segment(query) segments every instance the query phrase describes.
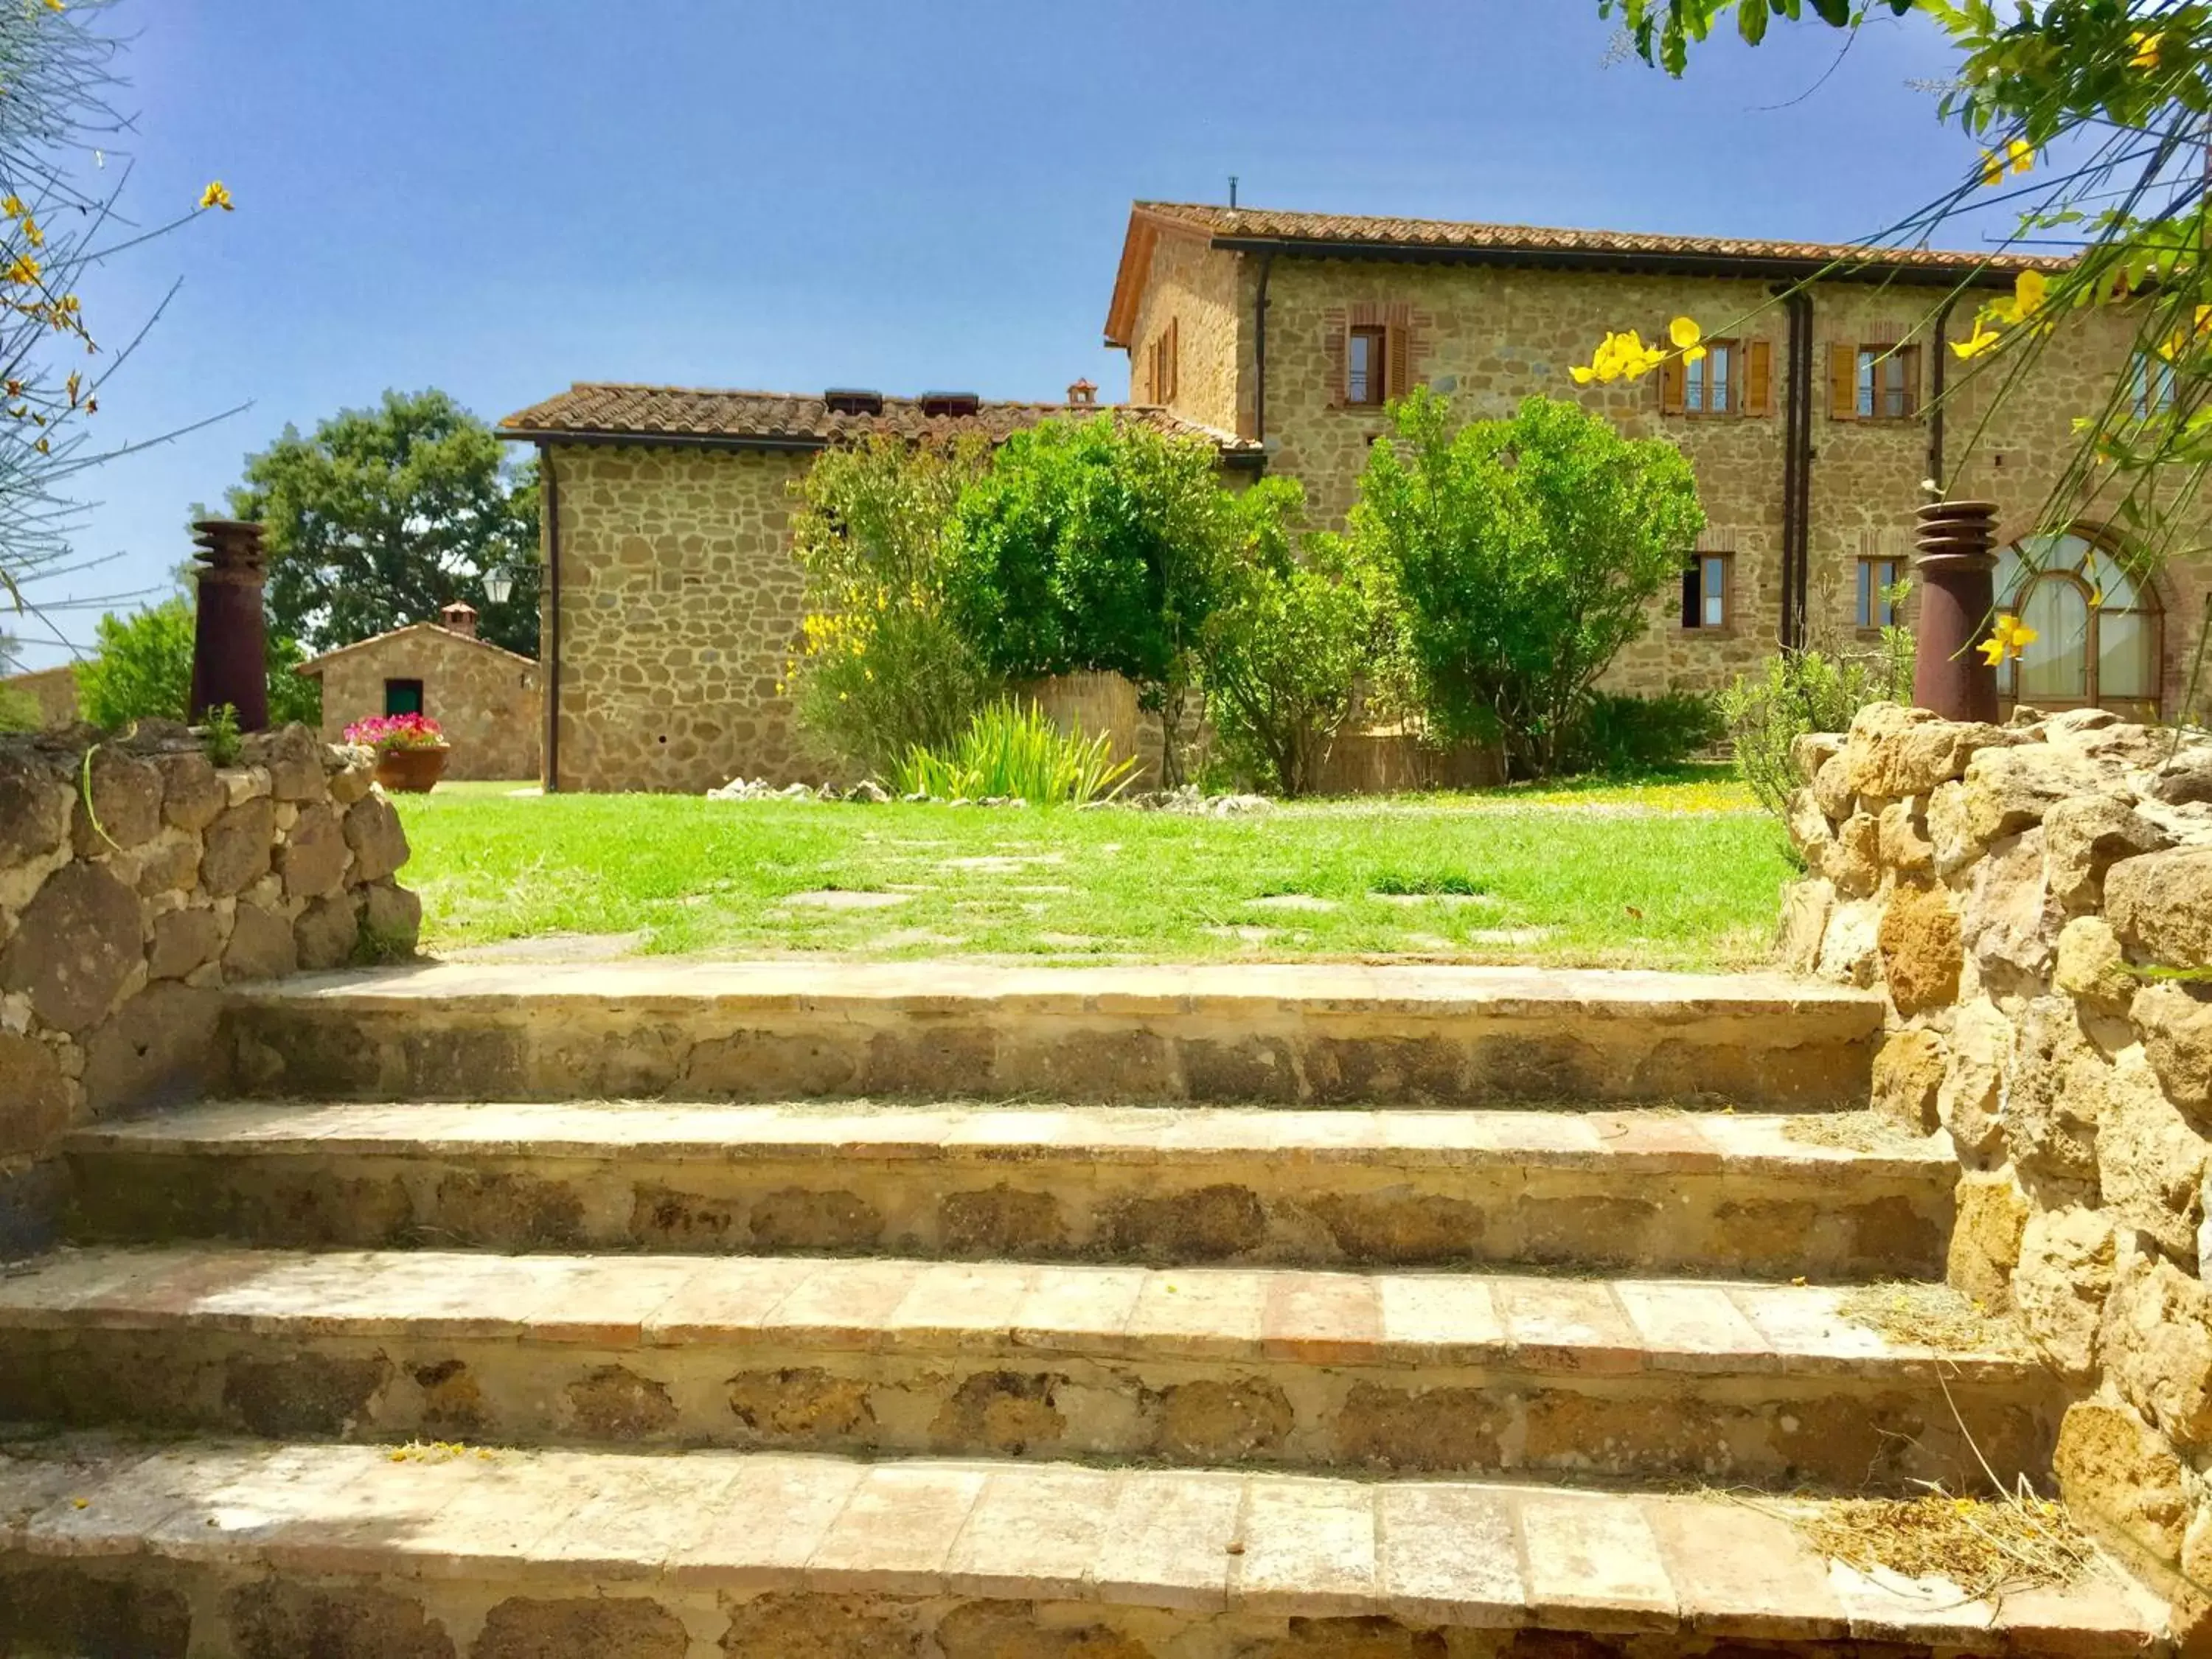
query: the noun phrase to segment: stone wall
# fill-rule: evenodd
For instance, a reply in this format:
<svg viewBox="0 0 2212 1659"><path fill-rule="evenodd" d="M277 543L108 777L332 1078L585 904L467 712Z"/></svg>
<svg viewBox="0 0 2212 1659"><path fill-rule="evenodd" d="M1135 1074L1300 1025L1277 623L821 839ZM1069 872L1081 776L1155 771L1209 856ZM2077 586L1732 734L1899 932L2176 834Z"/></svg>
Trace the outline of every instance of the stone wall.
<svg viewBox="0 0 2212 1659"><path fill-rule="evenodd" d="M75 665L65 665L21 673L0 678L0 686L28 696L39 706L42 726L51 729L70 726L78 719L78 696Z"/></svg>
<svg viewBox="0 0 2212 1659"><path fill-rule="evenodd" d="M811 454L555 445L544 457L555 477L559 512L544 533L559 537L561 567L557 705L558 789L577 791L654 790L697 793L740 775L781 784L817 781L821 770L801 756L789 701L776 690L800 639L805 577L790 550L791 485L811 463Z"/></svg>
<svg viewBox="0 0 2212 1659"><path fill-rule="evenodd" d="M1168 234L1159 236L1152 253L1152 268L1133 331L1131 402L1168 404L1187 418L1229 434L1249 434L1252 406L1248 368L1241 360L1238 343L1251 307L1245 293L1245 263L1234 255L1211 251L1203 238ZM1152 346L1172 325L1176 338L1176 373L1172 401L1152 382Z"/></svg>
<svg viewBox="0 0 2212 1659"><path fill-rule="evenodd" d="M357 955L411 952L419 925L419 902L393 878L409 851L398 815L372 783L374 759L368 750L327 748L302 726L247 737L238 764L217 769L183 726L146 720L131 739L95 740L88 731L0 738L0 1256L37 1248L47 1238L65 1188L58 1145L75 1124L189 1096L205 1079L225 983L340 966Z"/></svg>
<svg viewBox="0 0 2212 1659"><path fill-rule="evenodd" d="M1861 714L1849 735L1800 738L1790 831L1810 872L1786 896L1781 948L1793 969L1886 991L1890 1031L1875 1066L1875 1107L1917 1128L1948 1131L1962 1166L1949 1278L1979 1301L2012 1309L2072 1394L2056 1458L2064 1496L2081 1519L2176 1598L2185 1620L2212 1634L2212 738L2126 724L2100 710L2019 718L2005 727L1945 722L1923 711L1881 704Z"/></svg>
<svg viewBox="0 0 2212 1659"><path fill-rule="evenodd" d="M337 744L351 722L385 713L387 679L417 679L423 684L423 712L440 724L452 746L443 775L456 780L536 780L541 772L543 716L537 663L485 641L466 638L435 623L422 623L326 654L309 665L323 682L323 738Z"/></svg>

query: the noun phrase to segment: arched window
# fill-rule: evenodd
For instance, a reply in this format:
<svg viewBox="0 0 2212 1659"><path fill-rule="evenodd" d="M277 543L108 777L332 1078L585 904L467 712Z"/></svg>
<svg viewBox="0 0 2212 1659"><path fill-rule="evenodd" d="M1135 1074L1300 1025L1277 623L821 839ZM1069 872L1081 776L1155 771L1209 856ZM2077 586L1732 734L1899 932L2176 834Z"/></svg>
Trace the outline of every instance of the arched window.
<svg viewBox="0 0 2212 1659"><path fill-rule="evenodd" d="M2129 568L2104 544L2077 532L2026 538L2002 549L1995 581L1999 609L2016 614L2039 635L2017 662L2007 662L1998 672L2002 696L2036 708L2114 707L2156 717L2162 663L2161 612L2150 582Z"/></svg>

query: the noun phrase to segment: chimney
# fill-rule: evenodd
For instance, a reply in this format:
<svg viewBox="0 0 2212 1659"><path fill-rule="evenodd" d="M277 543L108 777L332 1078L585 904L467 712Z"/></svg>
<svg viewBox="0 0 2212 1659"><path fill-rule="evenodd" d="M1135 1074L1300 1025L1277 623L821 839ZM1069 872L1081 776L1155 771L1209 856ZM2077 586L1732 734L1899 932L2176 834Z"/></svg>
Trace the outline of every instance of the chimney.
<svg viewBox="0 0 2212 1659"><path fill-rule="evenodd" d="M440 614L441 623L448 630L465 638L476 638L477 611L463 601L454 601L441 608Z"/></svg>
<svg viewBox="0 0 2212 1659"><path fill-rule="evenodd" d="M1067 401L1070 405L1090 406L1096 404L1097 386L1086 379L1079 379L1067 387Z"/></svg>

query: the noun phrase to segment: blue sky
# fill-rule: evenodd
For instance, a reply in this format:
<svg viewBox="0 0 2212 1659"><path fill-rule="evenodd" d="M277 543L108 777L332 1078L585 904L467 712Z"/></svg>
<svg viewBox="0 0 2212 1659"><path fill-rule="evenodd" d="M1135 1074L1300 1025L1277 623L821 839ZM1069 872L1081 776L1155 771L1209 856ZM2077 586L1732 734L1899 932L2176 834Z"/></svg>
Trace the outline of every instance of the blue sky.
<svg viewBox="0 0 2212 1659"><path fill-rule="evenodd" d="M243 403L238 416L90 475L79 552L122 556L76 580L78 597L161 584L187 552L187 510L237 480L241 459L281 431L396 387L441 386L491 419L582 378L791 389L963 387L1000 397L1057 397L1079 374L1124 396L1127 366L1099 337L1130 199L1223 199L1232 172L1247 204L1836 240L1875 233L1958 178L1972 147L1936 123L1927 81L1951 60L1922 22L1872 24L1841 59L1829 29L1777 27L1757 52L1719 41L1676 83L1632 61L1613 62L1594 0L1275 0L1273 4L842 0L837 5L701 0L120 0L138 128L130 203L151 220L222 177L238 204L137 252L86 290L96 331L120 337L178 280L183 286L143 349L101 395L106 440L136 442ZM88 641L90 617L70 614L63 631Z"/></svg>

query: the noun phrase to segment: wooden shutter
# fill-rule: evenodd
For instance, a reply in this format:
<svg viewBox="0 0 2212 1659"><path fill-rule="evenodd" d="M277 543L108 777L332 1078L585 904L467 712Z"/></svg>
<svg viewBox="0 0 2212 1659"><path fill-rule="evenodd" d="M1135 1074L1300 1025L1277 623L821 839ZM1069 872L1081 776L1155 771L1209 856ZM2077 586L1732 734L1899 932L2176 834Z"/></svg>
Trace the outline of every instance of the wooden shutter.
<svg viewBox="0 0 2212 1659"><path fill-rule="evenodd" d="M1163 402L1173 402L1179 390L1179 319L1171 319L1168 325L1164 343L1166 388Z"/></svg>
<svg viewBox="0 0 2212 1659"><path fill-rule="evenodd" d="M1386 400L1402 398L1411 391L1413 383L1411 328L1404 324L1394 324L1386 327L1385 339L1387 364L1384 389Z"/></svg>
<svg viewBox="0 0 2212 1659"><path fill-rule="evenodd" d="M1857 413L1857 368L1858 349L1856 343L1834 343L1831 344L1829 355L1830 415L1834 420L1854 420Z"/></svg>
<svg viewBox="0 0 2212 1659"><path fill-rule="evenodd" d="M1347 374L1348 369L1348 319L1344 310L1332 310L1324 315L1325 353L1329 375L1329 399L1331 406L1343 406L1348 400Z"/></svg>
<svg viewBox="0 0 2212 1659"><path fill-rule="evenodd" d="M1693 553L1683 572L1681 601L1681 626L1686 629L1700 627L1702 617L1701 560Z"/></svg>
<svg viewBox="0 0 2212 1659"><path fill-rule="evenodd" d="M1772 373L1771 341L1753 338L1744 343L1743 374L1744 397L1742 412L1750 416L1769 416L1773 411Z"/></svg>
<svg viewBox="0 0 2212 1659"><path fill-rule="evenodd" d="M1662 365L1660 372L1661 412L1668 414L1680 414L1686 410L1686 368L1680 355L1669 356Z"/></svg>
<svg viewBox="0 0 2212 1659"><path fill-rule="evenodd" d="M1902 366L1901 372L1904 387L1904 415L1908 417L1917 416L1920 412L1922 393L1921 351L1917 344L1900 347L1898 352Z"/></svg>

